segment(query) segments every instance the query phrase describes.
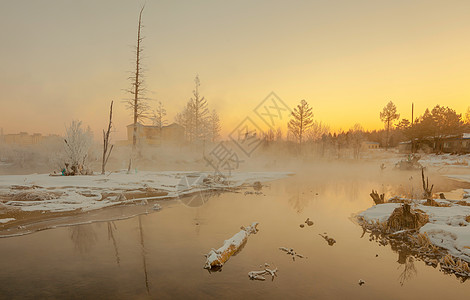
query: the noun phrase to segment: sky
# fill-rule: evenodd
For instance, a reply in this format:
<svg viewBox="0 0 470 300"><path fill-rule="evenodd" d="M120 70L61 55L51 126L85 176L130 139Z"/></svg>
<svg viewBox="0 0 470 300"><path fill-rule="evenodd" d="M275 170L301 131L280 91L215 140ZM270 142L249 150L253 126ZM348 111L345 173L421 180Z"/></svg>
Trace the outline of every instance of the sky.
<svg viewBox="0 0 470 300"><path fill-rule="evenodd" d="M470 1L279 1L275 0L257 1L155 1L147 0L143 14L144 60L146 84L152 108L161 100L167 110L169 123L173 122L175 114L183 109L194 88L194 76L199 75L201 82L200 92L208 100L209 108L218 110L224 134L228 133L251 112L271 91L275 92L291 109L304 99L312 106L315 119L329 125L332 130L347 130L358 122L366 129L384 128L378 114L389 101L393 101L402 117L411 119L411 102L415 104L415 116L438 104L449 106L463 114L470 105ZM132 123L132 117L122 101L130 96L124 92L131 84L127 78L133 69L138 16L143 1L107 0L73 0L11 1L1 0L0 5L0 126L5 134L23 131L47 134L64 134L66 125L73 120L80 120L92 129L98 139L107 125L110 101L115 100L114 117L115 139L125 139L125 126Z"/></svg>

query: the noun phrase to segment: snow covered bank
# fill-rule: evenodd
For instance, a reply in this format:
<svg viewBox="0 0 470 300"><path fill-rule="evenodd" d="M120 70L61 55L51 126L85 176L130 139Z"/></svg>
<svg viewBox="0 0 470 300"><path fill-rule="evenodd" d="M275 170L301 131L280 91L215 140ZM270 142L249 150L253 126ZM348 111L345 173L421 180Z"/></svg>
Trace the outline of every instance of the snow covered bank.
<svg viewBox="0 0 470 300"><path fill-rule="evenodd" d="M146 171L133 174L128 174L124 172L113 173L106 175L74 176L50 176L46 174L18 175L0 175L0 199L3 209L18 209L24 211L37 211L60 212L79 210L86 211L137 201L145 201L151 199L157 199L174 198L197 192L238 188L244 185L252 185L256 182L266 182L286 177L291 173L279 172L264 172L234 173L231 177L221 178L213 176L211 172L152 172Z"/></svg>
<svg viewBox="0 0 470 300"><path fill-rule="evenodd" d="M429 222L420 228L418 233L422 234L426 234L430 242L435 246L443 248L455 257L470 262L470 206L457 204L459 201L451 200L448 201L444 200L439 201L440 205L446 205L437 207L424 205L426 200L420 200L411 205L414 210L420 210L426 213L429 217ZM359 214L358 217L363 221L367 222L368 225L381 224L383 228L395 209L403 204L399 203L386 203L374 206ZM393 234L393 232L388 232L388 234Z"/></svg>

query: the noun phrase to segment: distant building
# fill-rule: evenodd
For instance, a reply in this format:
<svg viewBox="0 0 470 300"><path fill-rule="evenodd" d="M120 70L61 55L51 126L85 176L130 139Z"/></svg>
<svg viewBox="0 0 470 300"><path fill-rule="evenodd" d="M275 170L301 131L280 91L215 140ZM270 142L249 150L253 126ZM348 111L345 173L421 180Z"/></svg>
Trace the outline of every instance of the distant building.
<svg viewBox="0 0 470 300"><path fill-rule="evenodd" d="M450 135L439 139L439 144L436 144L436 140L432 137L423 138L419 140L415 139L414 144L415 149L429 153L433 151L433 149L441 149L445 153L454 153L459 154L470 153L470 133L462 133L464 134ZM412 141L407 141L399 144L399 153L412 153Z"/></svg>
<svg viewBox="0 0 470 300"><path fill-rule="evenodd" d="M173 123L167 126L160 128L158 126L144 125L137 122L137 143L143 143L149 145L172 144L180 144L184 142L184 128L176 123ZM133 143L133 131L134 127L133 124L127 125L127 140L120 143L129 145Z"/></svg>
<svg viewBox="0 0 470 300"><path fill-rule="evenodd" d="M377 142L364 141L366 142L362 142L361 148L364 150L379 149L379 145L381 145Z"/></svg>
<svg viewBox="0 0 470 300"><path fill-rule="evenodd" d="M11 144L25 146L34 145L47 141L54 139L56 139L54 140L61 138L57 135L53 135L43 136L43 135L39 133L35 133L31 135L30 135L26 132L21 132L17 134L10 134L2 135L0 140L6 144Z"/></svg>
<svg viewBox="0 0 470 300"><path fill-rule="evenodd" d="M443 144L442 151L446 153L470 153L470 133L463 133L463 134L452 136L447 137L443 139Z"/></svg>

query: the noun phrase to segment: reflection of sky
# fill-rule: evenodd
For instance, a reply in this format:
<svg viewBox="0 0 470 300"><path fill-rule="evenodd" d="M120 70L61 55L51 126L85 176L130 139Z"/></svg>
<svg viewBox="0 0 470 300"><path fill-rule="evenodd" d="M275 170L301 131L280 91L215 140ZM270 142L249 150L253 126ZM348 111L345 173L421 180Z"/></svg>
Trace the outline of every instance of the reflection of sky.
<svg viewBox="0 0 470 300"><path fill-rule="evenodd" d="M390 99L395 102L402 117L410 118L411 101L415 101L415 114L421 114L425 108L438 103L451 106L462 114L468 104L469 39L462 38L470 31L469 2L461 1L449 5L441 1L426 1L425 7L417 2L355 1L297 1L266 1L222 1L147 3L144 14L144 49L149 97L162 101L166 105L170 121L191 96L194 76L198 73L201 79L201 91L212 108L219 110L225 135L229 132L273 89L291 108L304 98L312 104L316 118L331 125L333 129L349 128L359 120L366 129L381 127L377 114ZM1 1L0 6L1 46L0 53L2 65L0 72L1 105L0 116L6 134L21 131L52 133L63 133L63 124L80 117L97 134L106 124L106 113L111 99L115 100L115 123L119 139L125 136L125 126L132 122L129 114L119 102L127 96L122 91L129 86L126 72L132 70L132 46L135 42L139 4L132 1L73 1L48 0L44 1Z"/></svg>

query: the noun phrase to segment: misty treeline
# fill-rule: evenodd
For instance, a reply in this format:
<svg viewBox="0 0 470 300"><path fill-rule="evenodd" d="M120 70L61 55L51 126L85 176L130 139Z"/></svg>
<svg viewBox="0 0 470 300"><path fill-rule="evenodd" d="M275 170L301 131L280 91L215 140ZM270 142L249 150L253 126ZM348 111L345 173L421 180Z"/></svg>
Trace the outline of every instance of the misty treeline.
<svg viewBox="0 0 470 300"><path fill-rule="evenodd" d="M457 136L463 133L470 133L470 106L463 116L451 108L439 105L431 109L426 109L423 114L415 118L413 124L407 119L401 118L393 101L388 102L379 114L379 118L385 124L383 129L367 131L358 123L349 129L332 132L329 126L316 120L312 109L306 100L302 100L293 110L285 134L280 127L276 129L270 129L263 133L263 148L279 152L289 153L296 155L330 158L353 158L358 159L367 148L367 143L377 143L381 148L396 147L402 142L408 142L413 141L414 151L423 150L428 152L441 153L443 144L441 139L451 136ZM425 144L431 140L432 143Z"/></svg>

